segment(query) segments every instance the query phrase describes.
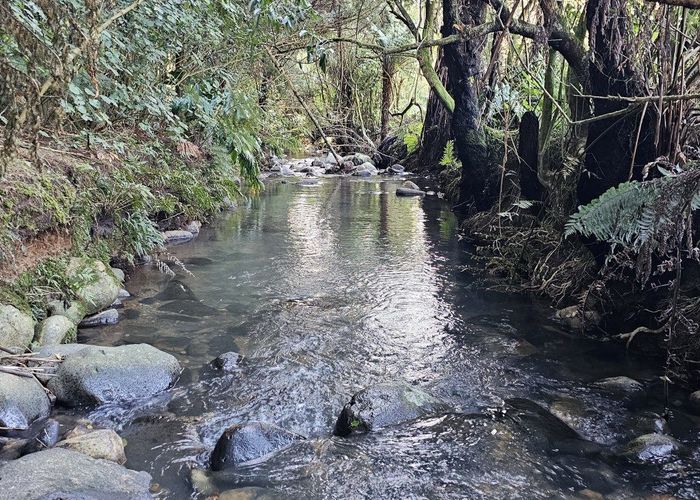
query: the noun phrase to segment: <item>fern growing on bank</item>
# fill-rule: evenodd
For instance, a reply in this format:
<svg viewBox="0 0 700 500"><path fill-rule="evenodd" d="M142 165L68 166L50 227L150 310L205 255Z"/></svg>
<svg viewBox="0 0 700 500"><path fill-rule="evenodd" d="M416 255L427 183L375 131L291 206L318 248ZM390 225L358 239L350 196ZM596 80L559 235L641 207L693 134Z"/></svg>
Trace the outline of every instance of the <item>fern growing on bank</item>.
<svg viewBox="0 0 700 500"><path fill-rule="evenodd" d="M686 251L689 256L696 257L698 252L693 240L692 225L692 212L700 207L700 168L691 168L679 174L667 174L663 177L645 182L631 181L610 189L587 205L579 207L579 211L571 217L566 225L565 233L567 237L576 233L612 244L612 251L620 248L638 253L637 270L638 276L644 283L651 274L651 255L667 256L679 249Z"/></svg>

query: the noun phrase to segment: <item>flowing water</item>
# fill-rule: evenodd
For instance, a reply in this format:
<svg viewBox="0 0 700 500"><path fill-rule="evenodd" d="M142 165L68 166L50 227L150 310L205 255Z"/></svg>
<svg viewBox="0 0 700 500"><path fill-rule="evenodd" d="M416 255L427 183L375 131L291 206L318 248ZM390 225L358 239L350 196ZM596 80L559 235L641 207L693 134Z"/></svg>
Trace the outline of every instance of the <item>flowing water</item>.
<svg viewBox="0 0 700 500"><path fill-rule="evenodd" d="M664 412L663 393L658 374L647 360L634 358L620 348L563 331L549 319L552 310L527 298L484 291L474 273L462 269L471 259L464 243L459 240L453 215L437 197L397 198L394 181L325 178L317 187L278 182L269 184L263 194L204 229L196 241L170 249L186 266L172 279L150 266L138 269L127 284L134 297L126 303L119 325L80 332L80 341L105 345L146 342L175 355L185 369L177 385L161 397L130 407L104 407L92 410L90 419L117 429L127 441L127 467L151 473L162 498L190 498L247 486L265 487L290 498L577 498L581 494L638 498L664 492L682 498L698 498L700 423L681 408L671 407L671 433L686 445L686 452L673 462L634 466L615 457L616 448L635 434L635 423L649 411ZM348 438L331 437L335 418L354 392L372 384L401 380L417 385L448 402L453 411ZM207 469L208 456L222 431L230 424L264 420L305 436L309 439L254 463L215 474L195 473L196 493L191 480L191 469ZM617 375L629 375L647 384L648 399L636 407L595 389L594 380ZM579 433L598 446L567 445L558 423L531 403L558 410ZM230 350L246 356L239 371L227 374L212 368L211 359ZM488 409L500 407L508 398L518 398L524 410L518 418L490 418ZM60 418L68 419L80 413L65 412Z"/></svg>

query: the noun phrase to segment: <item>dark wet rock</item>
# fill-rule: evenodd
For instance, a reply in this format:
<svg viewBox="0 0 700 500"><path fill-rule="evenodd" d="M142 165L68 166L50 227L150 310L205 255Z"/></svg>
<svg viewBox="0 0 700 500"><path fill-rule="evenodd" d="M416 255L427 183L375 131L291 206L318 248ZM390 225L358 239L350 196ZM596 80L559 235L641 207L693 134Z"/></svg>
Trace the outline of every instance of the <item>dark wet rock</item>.
<svg viewBox="0 0 700 500"><path fill-rule="evenodd" d="M566 397L562 397L550 403L549 411L556 417L573 429L580 433L586 424L587 410L583 403L577 399Z"/></svg>
<svg viewBox="0 0 700 500"><path fill-rule="evenodd" d="M77 328L75 323L65 316L59 315L51 316L42 321L38 326L35 340L36 345L41 346L75 342L77 339Z"/></svg>
<svg viewBox="0 0 700 500"><path fill-rule="evenodd" d="M80 427L73 430L61 441L56 444L56 447L63 448L78 452L96 459L103 459L122 464L126 463L126 459L123 442L121 438L115 431L108 429L89 430Z"/></svg>
<svg viewBox="0 0 700 500"><path fill-rule="evenodd" d="M557 310L554 316L555 319L565 326L573 330L590 329L599 325L601 321L601 316L595 311L589 310L585 310L582 316L578 305L575 305Z"/></svg>
<svg viewBox="0 0 700 500"><path fill-rule="evenodd" d="M621 449L619 455L631 461L640 463L662 461L671 458L682 450L681 444L676 440L668 435L652 433L639 436L628 443Z"/></svg>
<svg viewBox="0 0 700 500"><path fill-rule="evenodd" d="M354 165L359 166L363 164L368 163L374 166L373 162L370 156L362 153L355 153L344 157L344 161L351 161Z"/></svg>
<svg viewBox="0 0 700 500"><path fill-rule="evenodd" d="M124 317L127 319L132 320L138 319L141 315L141 311L138 309L134 309L128 308L130 309L125 309L124 313Z"/></svg>
<svg viewBox="0 0 700 500"><path fill-rule="evenodd" d="M335 425L334 434L340 436L347 436L355 432L366 432L383 427L398 424L441 411L447 410L446 404L420 389L405 383L400 382L375 385L365 389L355 394L341 412Z"/></svg>
<svg viewBox="0 0 700 500"><path fill-rule="evenodd" d="M85 308L84 313L87 315L96 313L110 306L116 299L121 288L121 284L114 276L111 271L100 260L85 258L72 258L67 267L67 276L75 282L80 284L75 293L78 298Z"/></svg>
<svg viewBox="0 0 700 500"><path fill-rule="evenodd" d="M398 187L396 190L396 194L397 196L406 197L415 197L424 196L425 192L421 190L415 190L402 187Z"/></svg>
<svg viewBox="0 0 700 500"><path fill-rule="evenodd" d="M24 349L30 344L34 336L34 324L31 316L22 312L13 306L0 304L0 347L9 348L17 348Z"/></svg>
<svg viewBox="0 0 700 500"><path fill-rule="evenodd" d="M697 414L700 414L700 390L691 393L688 400L688 402L689 406L692 411Z"/></svg>
<svg viewBox="0 0 700 500"><path fill-rule="evenodd" d="M245 487L232 490L228 490L223 492L218 495L218 500L274 500L283 498L279 493L269 489L257 487Z"/></svg>
<svg viewBox="0 0 700 500"><path fill-rule="evenodd" d="M61 448L56 448L31 454L6 464L0 468L0 500L56 500L60 499L83 500L106 500L110 499L149 500L153 497L149 492L151 476L144 472L136 472L110 461L93 459L81 453Z"/></svg>
<svg viewBox="0 0 700 500"><path fill-rule="evenodd" d="M242 359L241 355L235 352L228 352L220 355L213 361L215 367L226 372L231 372L237 370Z"/></svg>
<svg viewBox="0 0 700 500"><path fill-rule="evenodd" d="M160 301L181 300L186 300L197 301L198 299L188 285L178 280L170 280L165 289L156 295L155 298Z"/></svg>
<svg viewBox="0 0 700 500"><path fill-rule="evenodd" d="M146 344L138 344L115 347L101 347L89 346L67 355L56 371L55 376L49 380L47 386L56 396L58 401L70 405L129 401L154 395L170 387L180 374L180 365L173 356Z"/></svg>
<svg viewBox="0 0 700 500"><path fill-rule="evenodd" d="M112 308L101 312L91 316L86 317L80 322L79 327L84 328L94 327L108 325L113 325L119 323L119 314L116 309Z"/></svg>
<svg viewBox="0 0 700 500"><path fill-rule="evenodd" d="M624 398L626 400L636 400L644 396L645 390L643 384L631 378L624 376L617 376L604 379L595 382L594 385L600 389L610 394Z"/></svg>
<svg viewBox="0 0 700 500"><path fill-rule="evenodd" d="M399 175L405 173L405 167L399 164L394 164L387 169L387 172L394 175Z"/></svg>
<svg viewBox="0 0 700 500"><path fill-rule="evenodd" d="M635 413L627 418L624 426L627 436L631 438L639 435L656 433L661 434L665 434L669 432L669 425L665 418L655 412L647 411L641 411L643 412Z"/></svg>
<svg viewBox="0 0 700 500"><path fill-rule="evenodd" d="M299 185L304 186L314 186L319 185L319 180L315 178L306 178L308 179L304 179L299 182Z"/></svg>
<svg viewBox="0 0 700 500"><path fill-rule="evenodd" d="M314 167L324 167L325 165L324 161L319 159L314 159L311 164Z"/></svg>
<svg viewBox="0 0 700 500"><path fill-rule="evenodd" d="M0 467L8 461L15 460L19 458L23 455L22 451L30 442L29 440L20 438L15 438L1 437L0 435Z"/></svg>
<svg viewBox="0 0 700 500"><path fill-rule="evenodd" d="M168 231L165 231L161 233L165 244L170 244L183 243L192 240L195 236L192 232L184 230L172 230Z"/></svg>
<svg viewBox="0 0 700 500"><path fill-rule="evenodd" d="M304 439L304 437L268 423L260 422L253 422L248 424L234 425L225 430L219 439L211 456L210 464L212 469L216 471L261 458L286 447L296 441Z"/></svg>
<svg viewBox="0 0 700 500"><path fill-rule="evenodd" d="M24 377L0 372L0 426L11 429L26 430L35 420L49 416L50 410L50 401L41 384L31 377Z"/></svg>
<svg viewBox="0 0 700 500"><path fill-rule="evenodd" d="M47 419L40 427L34 436L32 436L22 448L21 455L25 455L41 451L53 447L58 442L60 433L60 425L58 421L53 419Z"/></svg>
<svg viewBox="0 0 700 500"><path fill-rule="evenodd" d="M357 169L357 166L351 161L343 161L342 166L342 171L345 173L350 173Z"/></svg>

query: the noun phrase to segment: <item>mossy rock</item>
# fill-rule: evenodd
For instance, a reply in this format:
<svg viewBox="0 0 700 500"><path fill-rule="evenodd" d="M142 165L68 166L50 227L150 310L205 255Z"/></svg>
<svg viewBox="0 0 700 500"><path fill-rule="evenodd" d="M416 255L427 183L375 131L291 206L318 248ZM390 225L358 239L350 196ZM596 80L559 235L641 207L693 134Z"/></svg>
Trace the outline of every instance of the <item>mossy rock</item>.
<svg viewBox="0 0 700 500"><path fill-rule="evenodd" d="M34 336L34 323L32 317L22 312L14 306L0 304L0 346L6 348L19 348L23 350L30 344Z"/></svg>
<svg viewBox="0 0 700 500"><path fill-rule="evenodd" d="M77 325L67 317L62 315L55 315L48 318L41 322L38 326L35 338L35 344L40 347L65 343L72 343L77 341Z"/></svg>
<svg viewBox="0 0 700 500"><path fill-rule="evenodd" d="M73 286L75 295L84 306L86 315L94 314L108 307L117 299L121 285L110 269L105 264L98 260L86 258L71 258L67 268L67 275Z"/></svg>

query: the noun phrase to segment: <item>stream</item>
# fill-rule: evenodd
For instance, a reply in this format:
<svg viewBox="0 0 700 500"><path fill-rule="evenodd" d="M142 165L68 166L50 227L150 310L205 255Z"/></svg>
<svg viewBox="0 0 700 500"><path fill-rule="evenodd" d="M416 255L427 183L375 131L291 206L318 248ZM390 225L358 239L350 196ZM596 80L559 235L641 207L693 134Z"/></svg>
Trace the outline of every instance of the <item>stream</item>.
<svg viewBox="0 0 700 500"><path fill-rule="evenodd" d="M668 462L636 465L617 457L615 449L639 434L637 422L664 411L664 392L659 373L647 359L630 355L621 345L596 341L562 329L550 319L553 311L547 304L525 297L486 291L475 274L462 268L472 261L467 245L458 238L456 219L439 197L399 198L393 194L400 181L373 179L323 178L315 187L274 180L262 194L205 227L195 241L168 249L186 268L170 265L177 275L171 278L152 265L136 268L126 285L134 297L125 303L119 325L81 331L79 341L99 345L117 345L146 342L176 356L185 369L178 383L164 395L133 407L105 406L90 411L88 419L117 430L126 440L127 467L151 473L160 498L203 498L214 492L250 486L268 488L287 498L491 498L654 498L653 493L700 499L700 420L677 405L684 398L671 387L670 433L685 445L685 452ZM366 386L399 380L416 385L448 403L452 411L345 438L331 436L336 418L353 394ZM258 461L218 473L206 473L209 454L225 427L251 421L269 422L305 436L305 440ZM634 404L595 388L594 381L623 374L645 383L647 396ZM541 407L561 416L594 446L567 446ZM515 420L489 416L512 397L531 410L530 418ZM214 357L232 350L245 356L238 370L227 374L210 365ZM57 417L65 423L85 415L85 411L62 409Z"/></svg>

